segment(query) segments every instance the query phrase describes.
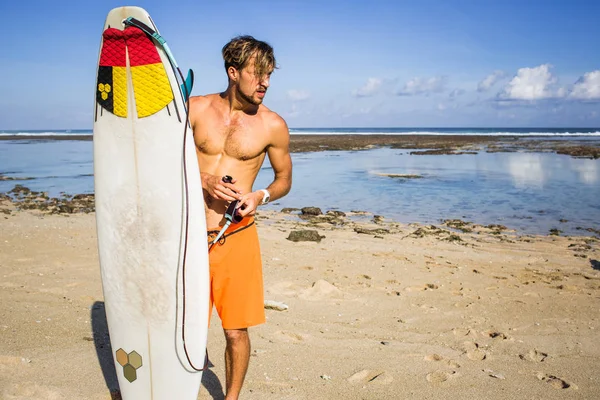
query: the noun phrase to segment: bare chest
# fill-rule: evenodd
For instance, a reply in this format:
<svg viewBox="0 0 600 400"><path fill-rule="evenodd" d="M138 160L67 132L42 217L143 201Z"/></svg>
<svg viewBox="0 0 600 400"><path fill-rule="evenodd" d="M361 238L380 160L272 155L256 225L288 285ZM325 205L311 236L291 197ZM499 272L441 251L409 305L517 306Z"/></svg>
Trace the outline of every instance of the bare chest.
<svg viewBox="0 0 600 400"><path fill-rule="evenodd" d="M244 161L259 157L265 150L266 145L264 132L261 131L261 127L255 124L237 124L233 123L224 125L214 124L208 124L198 127L194 132L194 137L196 146L201 153L208 155L225 155L232 158Z"/></svg>

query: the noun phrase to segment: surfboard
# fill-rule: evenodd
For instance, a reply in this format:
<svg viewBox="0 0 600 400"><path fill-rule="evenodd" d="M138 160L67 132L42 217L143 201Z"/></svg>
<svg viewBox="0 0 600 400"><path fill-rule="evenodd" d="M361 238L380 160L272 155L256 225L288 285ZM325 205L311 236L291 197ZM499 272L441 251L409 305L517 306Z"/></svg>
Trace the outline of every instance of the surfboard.
<svg viewBox="0 0 600 400"><path fill-rule="evenodd" d="M200 388L207 338L209 302L209 278L205 215L200 175L191 129L187 121L184 95L178 81L176 64L159 39L158 29L145 9L134 7L120 7L109 12L102 32L95 90L93 140L96 219L102 286L113 358L122 398L126 400L153 399L196 399ZM153 37L142 29L125 22L130 17L156 33Z"/></svg>

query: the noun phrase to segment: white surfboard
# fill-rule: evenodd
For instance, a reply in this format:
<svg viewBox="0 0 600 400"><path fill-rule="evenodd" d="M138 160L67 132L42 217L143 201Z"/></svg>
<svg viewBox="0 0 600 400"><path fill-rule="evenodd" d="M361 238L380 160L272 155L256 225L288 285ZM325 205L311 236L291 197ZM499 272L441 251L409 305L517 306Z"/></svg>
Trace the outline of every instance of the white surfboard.
<svg viewBox="0 0 600 400"><path fill-rule="evenodd" d="M116 371L122 396L124 400L165 399L197 399L205 357L208 323L209 281L205 215L200 176L191 129L187 123L185 104L176 76L176 71L159 42L140 29L123 23L130 16L158 32L147 11L137 7L122 7L111 10L106 19L101 41L94 110L94 166L96 213L99 255L106 314Z"/></svg>

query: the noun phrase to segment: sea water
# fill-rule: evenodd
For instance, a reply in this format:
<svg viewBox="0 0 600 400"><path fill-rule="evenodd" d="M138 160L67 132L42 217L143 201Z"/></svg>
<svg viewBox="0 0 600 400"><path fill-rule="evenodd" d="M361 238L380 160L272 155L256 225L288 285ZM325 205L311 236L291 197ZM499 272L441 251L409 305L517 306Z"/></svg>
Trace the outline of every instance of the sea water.
<svg viewBox="0 0 600 400"><path fill-rule="evenodd" d="M590 234L578 228L600 229L600 160L580 159L553 153L534 153L525 151L508 153L488 153L481 151L473 155L410 155L410 149L377 148L363 151L332 151L312 153L293 153L294 175L292 191L285 197L267 205L266 209L297 208L316 205L324 210L365 211L404 223L417 222L437 225L444 219L461 219L481 224L503 224L522 233L545 234L555 228L567 234ZM62 193L93 193L93 143L89 140L39 140L40 135L72 136L91 135L91 131L3 131L0 135L18 136L13 140L0 140L0 173L7 177L31 179L0 181L0 192L6 192L18 184L56 196ZM354 133L422 134L430 130L369 129L291 130L295 133L349 134ZM524 130L472 130L432 129L431 134L478 134L495 135L504 132L511 135L535 136L543 133ZM545 130L545 136L577 138L581 140L598 139L599 130ZM274 176L267 159L257 178L255 189L266 187ZM415 175L409 178L390 177L389 175Z"/></svg>

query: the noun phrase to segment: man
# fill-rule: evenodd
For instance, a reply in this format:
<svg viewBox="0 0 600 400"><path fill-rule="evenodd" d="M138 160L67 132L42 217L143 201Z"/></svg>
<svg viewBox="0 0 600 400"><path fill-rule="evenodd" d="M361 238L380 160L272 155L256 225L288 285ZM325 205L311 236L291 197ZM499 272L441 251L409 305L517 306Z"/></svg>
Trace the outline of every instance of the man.
<svg viewBox="0 0 600 400"><path fill-rule="evenodd" d="M209 242L225 223L224 214L231 201L239 200L237 211L243 219L240 223L233 223L226 231L224 237L212 246L210 252L211 299L221 319L226 339L225 361L226 373L226 400L238 399L249 363L250 347L248 328L265 322L262 271L259 243L253 216L258 206L286 195L290 191L292 180L292 164L289 152L289 131L284 120L262 104L269 85L270 76L277 64L271 46L250 36L241 36L233 39L223 47L222 53L228 78L228 87L223 93L191 97L189 104L189 117L193 130L204 194L207 226L209 230ZM274 172L274 181L265 189L252 191L253 184L265 158L267 153Z"/></svg>

